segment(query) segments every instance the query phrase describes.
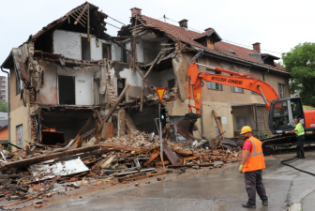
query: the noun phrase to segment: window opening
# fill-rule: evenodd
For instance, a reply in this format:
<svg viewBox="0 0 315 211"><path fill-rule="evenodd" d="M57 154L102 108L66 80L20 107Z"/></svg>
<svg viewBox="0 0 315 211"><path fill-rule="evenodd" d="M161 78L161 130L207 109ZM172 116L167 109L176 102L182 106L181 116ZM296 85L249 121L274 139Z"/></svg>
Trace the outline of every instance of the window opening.
<svg viewBox="0 0 315 211"><path fill-rule="evenodd" d="M168 83L168 91L172 91L171 90L175 85L175 79L171 79L167 81Z"/></svg>
<svg viewBox="0 0 315 211"><path fill-rule="evenodd" d="M81 37L81 50L82 60L85 60L90 61L91 59L90 41L87 41L89 40L85 37Z"/></svg>
<svg viewBox="0 0 315 211"><path fill-rule="evenodd" d="M111 58L111 45L109 44L102 43L102 55L103 57L101 58L106 58L110 60Z"/></svg>
<svg viewBox="0 0 315 211"><path fill-rule="evenodd" d="M285 88L285 84L279 84L279 97L281 98L285 98L286 97Z"/></svg>
<svg viewBox="0 0 315 211"><path fill-rule="evenodd" d="M208 89L217 90L222 91L222 84L211 82L207 82ZM209 73L214 74L221 74L221 72L217 71L209 70L205 70Z"/></svg>
<svg viewBox="0 0 315 211"><path fill-rule="evenodd" d="M58 84L59 100L59 104L75 105L75 77L71 76L63 76L59 75L58 78Z"/></svg>

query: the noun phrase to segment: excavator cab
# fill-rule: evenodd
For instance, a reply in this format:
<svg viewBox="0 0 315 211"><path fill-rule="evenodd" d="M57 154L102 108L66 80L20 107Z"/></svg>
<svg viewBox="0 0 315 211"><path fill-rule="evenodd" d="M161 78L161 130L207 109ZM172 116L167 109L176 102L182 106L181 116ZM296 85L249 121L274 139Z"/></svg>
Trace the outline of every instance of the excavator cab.
<svg viewBox="0 0 315 211"><path fill-rule="evenodd" d="M272 101L270 106L269 115L269 120L268 124L270 129L273 134L282 134L283 132L293 130L295 127L294 119L299 117L301 123L305 128L304 113L301 98L280 98L282 99L277 99Z"/></svg>

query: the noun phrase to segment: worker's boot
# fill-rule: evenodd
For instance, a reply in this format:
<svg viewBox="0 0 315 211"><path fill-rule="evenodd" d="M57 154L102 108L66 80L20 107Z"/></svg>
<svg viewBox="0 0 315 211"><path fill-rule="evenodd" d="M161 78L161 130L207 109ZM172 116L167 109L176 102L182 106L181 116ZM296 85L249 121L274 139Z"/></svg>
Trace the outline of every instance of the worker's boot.
<svg viewBox="0 0 315 211"><path fill-rule="evenodd" d="M264 206L268 206L268 200L263 200L262 203Z"/></svg>
<svg viewBox="0 0 315 211"><path fill-rule="evenodd" d="M246 208L256 208L256 205L252 204L248 202L247 203L243 203L242 206Z"/></svg>

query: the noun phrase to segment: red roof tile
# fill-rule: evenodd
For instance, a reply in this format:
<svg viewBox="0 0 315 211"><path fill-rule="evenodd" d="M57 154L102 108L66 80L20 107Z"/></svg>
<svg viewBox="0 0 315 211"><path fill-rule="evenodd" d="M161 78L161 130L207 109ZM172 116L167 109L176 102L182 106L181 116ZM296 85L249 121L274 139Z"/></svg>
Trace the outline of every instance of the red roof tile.
<svg viewBox="0 0 315 211"><path fill-rule="evenodd" d="M199 38L210 32L212 29L205 31L207 32L199 33L194 31L188 30L182 27L163 22L156 19L151 18L144 15L139 16L146 22L145 26L154 28L159 30L170 35L176 39L194 46L218 53L224 55L237 58L243 60L259 64L268 67L277 69L288 72L286 69L276 63L275 62L275 66L265 64L260 61L255 59L247 54L257 54L257 52L251 49L244 48L239 46L228 43L221 41L215 43L215 50L210 49L203 45L193 40ZM236 53L234 54L228 50L232 50Z"/></svg>

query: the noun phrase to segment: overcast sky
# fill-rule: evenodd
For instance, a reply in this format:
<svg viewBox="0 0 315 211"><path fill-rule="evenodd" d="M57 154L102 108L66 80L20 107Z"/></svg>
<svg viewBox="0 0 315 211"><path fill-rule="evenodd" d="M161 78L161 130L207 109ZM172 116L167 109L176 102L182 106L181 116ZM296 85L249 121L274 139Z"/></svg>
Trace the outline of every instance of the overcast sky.
<svg viewBox="0 0 315 211"><path fill-rule="evenodd" d="M210 27L214 28L224 41L236 43L247 46L251 49L253 43L257 42L261 43L262 52L272 54L280 57L282 52L287 52L299 43L310 42L315 42L315 31L313 23L315 19L315 1L307 0L221 0L161 0L157 1L145 0L91 0L89 2L99 7L103 12L116 19L128 25L131 14L130 9L134 7L142 8L142 14L164 21L163 15L177 22L183 19L188 19L188 27L201 31ZM0 17L0 64L2 64L9 54L11 49L20 45L28 39L29 35L34 34L49 23L63 16L69 11L80 4L84 3L84 1L70 0L0 0L0 6L1 10ZM107 33L111 35L117 35L117 28L107 25ZM120 27L122 25L107 18L108 22ZM178 24L170 20L165 20L169 23L177 25ZM5 75L1 71L0 75Z"/></svg>

